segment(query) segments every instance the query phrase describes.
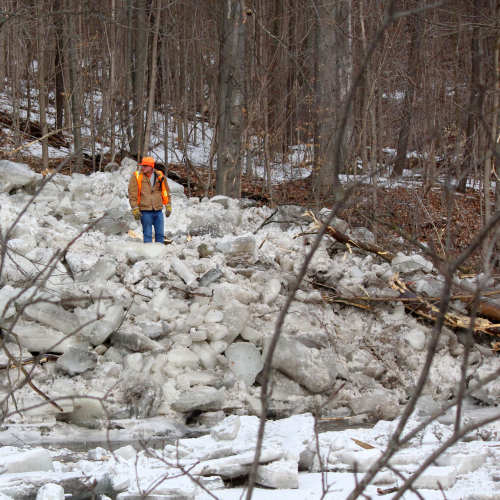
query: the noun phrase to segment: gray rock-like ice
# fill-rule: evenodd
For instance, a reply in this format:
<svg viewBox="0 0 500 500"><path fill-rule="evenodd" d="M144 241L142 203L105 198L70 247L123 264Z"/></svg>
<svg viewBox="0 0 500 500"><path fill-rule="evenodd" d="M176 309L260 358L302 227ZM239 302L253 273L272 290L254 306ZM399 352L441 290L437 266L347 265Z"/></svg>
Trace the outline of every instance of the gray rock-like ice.
<svg viewBox="0 0 500 500"><path fill-rule="evenodd" d="M41 324L67 334L79 333L80 326L80 321L76 315L65 310L60 305L44 302L41 302L29 305L25 309L23 315L28 320L36 321Z"/></svg>
<svg viewBox="0 0 500 500"><path fill-rule="evenodd" d="M118 305L115 305L108 308L104 317L99 323L92 335L92 343L95 345L99 345L105 342L113 332L119 328L124 319L125 313L122 306Z"/></svg>
<svg viewBox="0 0 500 500"><path fill-rule="evenodd" d="M223 390L218 390L212 387L197 387L187 391L182 391L179 395L177 399L172 405L172 409L181 412L188 412L196 410L211 411L216 411L222 409L225 399L225 394Z"/></svg>
<svg viewBox="0 0 500 500"><path fill-rule="evenodd" d="M72 347L69 347L61 357L59 357L56 363L58 370L67 375L72 376L94 368L97 363L97 354L93 352Z"/></svg>
<svg viewBox="0 0 500 500"><path fill-rule="evenodd" d="M187 286L197 286L197 278L196 276L183 261L176 257L172 259L171 264L172 268L181 279L185 282Z"/></svg>
<svg viewBox="0 0 500 500"><path fill-rule="evenodd" d="M335 355L332 349L315 349L307 347L297 340L288 335L282 334L279 339L273 358L272 367L280 370L297 382L313 392L318 393L329 389L334 385L337 375ZM269 339L266 339L265 345L264 356L267 350Z"/></svg>

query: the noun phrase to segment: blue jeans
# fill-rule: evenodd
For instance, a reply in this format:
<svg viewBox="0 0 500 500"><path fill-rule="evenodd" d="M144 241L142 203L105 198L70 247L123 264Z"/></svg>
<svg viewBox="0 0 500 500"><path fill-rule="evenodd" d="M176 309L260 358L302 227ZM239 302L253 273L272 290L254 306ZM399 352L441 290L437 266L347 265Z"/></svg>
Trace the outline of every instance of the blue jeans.
<svg viewBox="0 0 500 500"><path fill-rule="evenodd" d="M152 228L154 225L155 233L155 242L164 244L164 225L163 210L143 210L141 217L141 222L143 230L143 238L144 243L148 243L152 242Z"/></svg>

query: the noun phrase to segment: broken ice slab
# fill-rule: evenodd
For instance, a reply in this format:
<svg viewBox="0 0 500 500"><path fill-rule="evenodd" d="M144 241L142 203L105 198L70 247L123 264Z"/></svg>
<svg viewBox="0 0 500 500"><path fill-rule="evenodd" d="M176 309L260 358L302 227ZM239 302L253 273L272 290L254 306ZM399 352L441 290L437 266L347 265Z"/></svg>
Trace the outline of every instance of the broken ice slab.
<svg viewBox="0 0 500 500"><path fill-rule="evenodd" d="M235 344L234 343L224 352L229 361L228 367L235 375L237 379L245 382L246 386L250 387L254 384L256 376L261 372L264 366L263 360L260 352L254 344L245 342L239 342Z"/></svg>
<svg viewBox="0 0 500 500"><path fill-rule="evenodd" d="M85 372L87 370L93 369L97 364L97 354L93 352L72 347L69 347L62 356L58 358L56 365L57 369L68 376L73 376L77 374Z"/></svg>
<svg viewBox="0 0 500 500"><path fill-rule="evenodd" d="M215 369L217 363L216 354L217 354L207 342L203 341L198 342L193 342L190 347L190 350L197 355L202 364L204 368L209 369Z"/></svg>
<svg viewBox="0 0 500 500"><path fill-rule="evenodd" d="M221 323L227 327L229 334L223 339L230 345L244 329L250 316L250 313L247 306L237 303L229 303L225 305L223 313L224 317Z"/></svg>
<svg viewBox="0 0 500 500"><path fill-rule="evenodd" d="M255 479L256 483L266 487L278 489L298 489L298 464L296 461L288 460L280 460L267 465L262 465L258 467Z"/></svg>
<svg viewBox="0 0 500 500"><path fill-rule="evenodd" d="M241 420L239 416L233 415L226 418L214 427L211 429L210 436L216 441L220 441L231 440L235 439L241 426Z"/></svg>
<svg viewBox="0 0 500 500"><path fill-rule="evenodd" d="M416 254L416 255L407 256L398 252L398 256L392 260L391 264L393 272L403 274L408 273L412 273L421 270L426 273L430 273L433 268L433 264L420 255Z"/></svg>
<svg viewBox="0 0 500 500"><path fill-rule="evenodd" d="M203 275L199 282L199 287L206 287L212 283L219 280L223 275L222 271L217 265L216 267L210 270Z"/></svg>
<svg viewBox="0 0 500 500"><path fill-rule="evenodd" d="M99 323L92 336L91 340L94 345L99 345L105 342L113 332L119 328L123 321L125 316L125 313L122 306L119 305L115 305L108 308L104 317Z"/></svg>
<svg viewBox="0 0 500 500"><path fill-rule="evenodd" d="M268 281L262 293L262 302L268 305L272 304L278 296L281 290L281 282L278 280L273 278Z"/></svg>
<svg viewBox="0 0 500 500"><path fill-rule="evenodd" d="M32 185L37 181L43 179L43 176L32 171L27 164L22 164L16 163L6 160L0 160L0 177L5 184L10 182L11 188L9 189L14 189Z"/></svg>
<svg viewBox="0 0 500 500"><path fill-rule="evenodd" d="M105 211L103 216L97 223L92 226L92 229L102 232L105 236L111 236L117 234L127 233L129 229L129 225L132 220L132 215L117 208L113 208Z"/></svg>
<svg viewBox="0 0 500 500"><path fill-rule="evenodd" d="M443 489L445 490L452 486L457 476L457 471L455 467L451 466L437 467L433 466L427 468L413 483L413 488L432 489Z"/></svg>
<svg viewBox="0 0 500 500"><path fill-rule="evenodd" d="M21 346L32 352L43 352L64 353L67 348L71 346L86 349L90 344L88 339L79 334L67 335L61 332L53 330L35 323L27 323L19 320L11 330L18 336ZM3 326L4 332L7 333L11 327Z"/></svg>
<svg viewBox="0 0 500 500"><path fill-rule="evenodd" d="M74 397L73 399L74 407L74 411L68 414L68 419L71 423L88 428L96 428L100 425L99 420L105 413L103 405L103 401L105 401L106 396L104 392L96 391L85 391L84 393Z"/></svg>
<svg viewBox="0 0 500 500"><path fill-rule="evenodd" d="M195 274L189 269L187 265L178 258L174 257L171 262L172 268L181 279L185 282L188 287L195 286L197 285L197 278Z"/></svg>
<svg viewBox="0 0 500 500"><path fill-rule="evenodd" d="M120 254L124 254L130 250L149 259L157 259L166 256L168 253L168 247L161 243L146 243L115 241L109 244L105 249L105 253L112 255L116 257Z"/></svg>
<svg viewBox="0 0 500 500"><path fill-rule="evenodd" d="M120 345L132 351L136 352L159 351L165 351L165 347L141 333L122 330L121 329L111 334L111 342L116 345Z"/></svg>
<svg viewBox="0 0 500 500"><path fill-rule="evenodd" d="M208 211L201 215L196 215L192 220L188 228L188 233L194 236L210 235L214 238L221 238L224 234L222 225L222 221L220 217L209 211Z"/></svg>
<svg viewBox="0 0 500 500"><path fill-rule="evenodd" d="M64 488L58 484L52 483L48 483L43 486L39 489L35 500L64 500L65 498Z"/></svg>
<svg viewBox="0 0 500 500"><path fill-rule="evenodd" d="M225 391L216 389L212 387L205 387L203 386L194 388L188 391L182 391L175 402L171 406L173 410L185 413L196 410L207 411L215 411L219 410L223 407L225 399Z"/></svg>
<svg viewBox="0 0 500 500"><path fill-rule="evenodd" d="M29 305L25 309L23 315L24 318L29 320L36 321L41 324L67 334L76 333L81 326L78 317L73 313L68 312L59 305L45 302L41 302Z"/></svg>
<svg viewBox="0 0 500 500"><path fill-rule="evenodd" d="M297 382L313 392L317 393L325 391L333 386L337 378L336 359L333 349L312 349L307 347L300 342L287 335L282 334L279 340L274 353L272 367L280 370ZM266 356L267 350L269 343L269 337L264 342L265 346L263 355Z"/></svg>
<svg viewBox="0 0 500 500"><path fill-rule="evenodd" d="M224 253L229 257L233 258L240 257L253 257L253 254L256 247L256 239L252 236L245 236L236 238L230 241L220 242L217 243L217 248Z"/></svg>
<svg viewBox="0 0 500 500"><path fill-rule="evenodd" d="M52 461L49 451L40 447L33 450L10 454L0 459L0 470L5 473L11 474L38 471L54 471L54 467Z"/></svg>
<svg viewBox="0 0 500 500"><path fill-rule="evenodd" d="M343 463L347 464L359 472L365 472L382 456L382 452L378 449L367 449L360 451L343 451L341 455L341 459Z"/></svg>
<svg viewBox="0 0 500 500"><path fill-rule="evenodd" d="M75 281L92 283L96 279L108 280L116 274L117 265L115 261L109 259L99 258L97 262L90 270L79 273L74 275Z"/></svg>
<svg viewBox="0 0 500 500"><path fill-rule="evenodd" d="M488 457L488 452L485 450L475 452L475 451L464 450L463 453L451 451L446 452L436 459L436 461L439 466L452 466L456 468L458 474L466 474L475 471L485 463Z"/></svg>
<svg viewBox="0 0 500 500"><path fill-rule="evenodd" d="M80 273L91 270L97 263L99 259L98 255L92 254L84 254L76 252L67 252L65 258L65 259L71 270L74 276Z"/></svg>

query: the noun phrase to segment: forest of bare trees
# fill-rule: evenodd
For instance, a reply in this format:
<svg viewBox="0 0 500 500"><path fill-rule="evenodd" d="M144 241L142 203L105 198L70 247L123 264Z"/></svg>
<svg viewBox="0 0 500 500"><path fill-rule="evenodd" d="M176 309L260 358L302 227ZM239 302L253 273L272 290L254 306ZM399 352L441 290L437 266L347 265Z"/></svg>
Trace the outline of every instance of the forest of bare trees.
<svg viewBox="0 0 500 500"><path fill-rule="evenodd" d="M426 1L418 0L340 2L311 0L229 1L108 0L76 2L72 0L6 0L2 5L0 40L0 87L10 103L2 113L3 122L10 125L15 149L28 135L49 136L43 140L43 167L49 166L48 143L58 137L57 131L72 130L72 147L79 151L83 140L90 139L92 169L100 170L104 157L109 161L126 154L141 157L163 142L165 164L181 160L170 153L176 148L187 154L186 145L209 141L209 165L196 165L210 171L207 183L217 182L216 193L240 196L242 178L251 179L256 175L255 165L263 166L262 190L272 198L272 170L283 164L309 168L313 192L324 199L340 195L339 174L368 175L374 184L380 175L402 175L405 168L419 168L425 186L432 185L441 174L456 179L458 191L464 192L468 178L484 186L484 216L486 221L500 203L489 196L490 180L495 177L498 97L499 7L495 0ZM83 170L84 154L80 151L73 166L74 172Z"/></svg>

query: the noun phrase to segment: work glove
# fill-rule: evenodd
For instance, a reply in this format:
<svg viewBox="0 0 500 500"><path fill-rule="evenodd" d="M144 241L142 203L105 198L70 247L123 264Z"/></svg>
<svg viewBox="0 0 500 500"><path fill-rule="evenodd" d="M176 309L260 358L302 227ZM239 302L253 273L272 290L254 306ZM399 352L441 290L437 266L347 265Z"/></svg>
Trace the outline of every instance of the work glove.
<svg viewBox="0 0 500 500"><path fill-rule="evenodd" d="M166 205L165 208L165 215L167 218L170 217L171 213L172 213L172 209L170 205Z"/></svg>
<svg viewBox="0 0 500 500"><path fill-rule="evenodd" d="M136 220L140 220L140 219L142 215L138 207L136 208L134 208L132 212L133 212L133 215Z"/></svg>

